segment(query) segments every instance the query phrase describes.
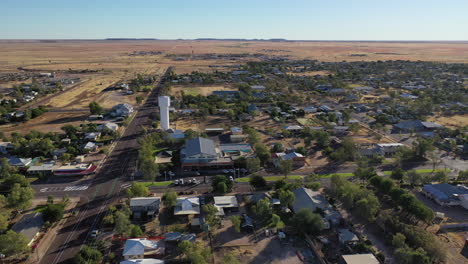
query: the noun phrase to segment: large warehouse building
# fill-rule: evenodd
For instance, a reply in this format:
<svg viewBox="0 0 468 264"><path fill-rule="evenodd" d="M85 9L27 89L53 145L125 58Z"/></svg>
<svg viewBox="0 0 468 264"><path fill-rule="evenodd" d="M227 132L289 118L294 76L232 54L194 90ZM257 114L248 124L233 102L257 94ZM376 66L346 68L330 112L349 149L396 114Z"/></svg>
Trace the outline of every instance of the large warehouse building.
<svg viewBox="0 0 468 264"><path fill-rule="evenodd" d="M450 206L459 205L468 210L468 187L461 185L457 185L457 186L446 183L441 183L443 184L438 184L424 185L423 189L423 193L428 197L432 199L440 205L445 206Z"/></svg>

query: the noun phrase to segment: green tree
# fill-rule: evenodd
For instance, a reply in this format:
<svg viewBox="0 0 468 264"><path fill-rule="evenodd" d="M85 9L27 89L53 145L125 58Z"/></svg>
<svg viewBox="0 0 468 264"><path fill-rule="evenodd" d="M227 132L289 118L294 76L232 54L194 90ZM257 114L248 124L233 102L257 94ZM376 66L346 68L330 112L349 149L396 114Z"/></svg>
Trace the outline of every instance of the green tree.
<svg viewBox="0 0 468 264"><path fill-rule="evenodd" d="M433 179L433 180L441 183L445 183L449 181L448 176L446 172L442 171L437 171L434 176Z"/></svg>
<svg viewBox="0 0 468 264"><path fill-rule="evenodd" d="M205 214L205 218L206 222L210 227L211 230L218 228L221 223L221 220L217 214L218 213L218 209L213 205L212 204L202 205L202 209Z"/></svg>
<svg viewBox="0 0 468 264"><path fill-rule="evenodd" d="M10 174L5 180L3 183L3 185L7 186L10 190L15 185L13 184L18 184L22 187L28 187L30 186L29 182L24 175L18 174Z"/></svg>
<svg viewBox="0 0 468 264"><path fill-rule="evenodd" d="M265 144L260 143L256 143L254 147L256 155L260 160L262 166L265 166L266 163L270 161L271 155L267 148Z"/></svg>
<svg viewBox="0 0 468 264"><path fill-rule="evenodd" d="M250 158L246 159L246 168L251 172L255 172L261 169L261 164L260 159L255 157L256 158Z"/></svg>
<svg viewBox="0 0 468 264"><path fill-rule="evenodd" d="M408 171L406 176L407 176L409 183L414 186L414 185L418 185L422 184L423 179L422 175L418 173L414 170L409 170L411 171Z"/></svg>
<svg viewBox="0 0 468 264"><path fill-rule="evenodd" d="M82 246L78 254L73 258L73 262L76 264L98 264L101 262L102 258L103 257L101 252L97 249L92 248L87 245L83 245L85 246Z"/></svg>
<svg viewBox="0 0 468 264"><path fill-rule="evenodd" d="M28 246L28 242L29 242L26 237L22 234L19 234L11 230L9 230L4 234L0 235L0 252L6 256L11 256L18 255L24 253L25 253L29 250Z"/></svg>
<svg viewBox="0 0 468 264"><path fill-rule="evenodd" d="M324 223L322 217L318 214L314 213L308 209L303 208L296 213L291 220L292 225L296 231L300 234L306 234L315 235L319 233L324 227Z"/></svg>
<svg viewBox="0 0 468 264"><path fill-rule="evenodd" d="M8 222L11 212L11 210L7 208L7 202L5 196L1 195L0 196L0 233L5 231L8 227L9 221Z"/></svg>
<svg viewBox="0 0 468 264"><path fill-rule="evenodd" d="M393 170L391 174L391 178L395 180L399 181L403 180L404 176L404 170L402 168L398 168L394 170Z"/></svg>
<svg viewBox="0 0 468 264"><path fill-rule="evenodd" d="M205 247L199 242L192 243L192 242L186 240L179 242L178 248L187 259L193 264L206 264L210 263L211 255L210 249L209 247Z"/></svg>
<svg viewBox="0 0 468 264"><path fill-rule="evenodd" d="M379 200L373 194L361 199L356 202L356 212L361 216L365 218L369 221L371 222L375 221L377 213L378 213L380 209L380 205Z"/></svg>
<svg viewBox="0 0 468 264"><path fill-rule="evenodd" d="M170 208L176 205L178 196L177 197L177 193L173 191L167 191L163 194L162 199L162 201L164 205L166 208Z"/></svg>
<svg viewBox="0 0 468 264"><path fill-rule="evenodd" d="M271 217L272 211L270 200L267 198L265 198L258 201L257 204L252 207L253 210L257 216L261 221L265 221Z"/></svg>
<svg viewBox="0 0 468 264"><path fill-rule="evenodd" d="M292 170L293 166L292 160L280 160L279 164L279 168L280 170L286 178L289 175Z"/></svg>
<svg viewBox="0 0 468 264"><path fill-rule="evenodd" d="M133 182L131 187L127 189L127 193L129 197L147 197L150 193L149 189L143 183Z"/></svg>
<svg viewBox="0 0 468 264"><path fill-rule="evenodd" d="M283 152L284 150L284 148L282 144L278 142L276 144L275 142L272 148L272 152L275 153Z"/></svg>
<svg viewBox="0 0 468 264"><path fill-rule="evenodd" d="M154 162L152 155L151 156L149 159L146 159L140 160L139 167L140 171L144 174L143 175L144 180L154 182L154 181L159 174L159 168L158 164Z"/></svg>
<svg viewBox="0 0 468 264"><path fill-rule="evenodd" d="M7 158L0 158L0 179L4 179L8 178L13 171L14 170L10 165Z"/></svg>
<svg viewBox="0 0 468 264"><path fill-rule="evenodd" d="M226 264L240 264L240 261L232 254L228 254L223 256L223 262L221 263Z"/></svg>
<svg viewBox="0 0 468 264"><path fill-rule="evenodd" d="M252 174L254 175L250 176L250 180L249 181L250 185L256 189L258 189L263 188L267 186L267 183L264 177L260 176L262 175Z"/></svg>
<svg viewBox="0 0 468 264"><path fill-rule="evenodd" d="M280 201L282 206L287 207L291 206L293 203L295 199L294 193L292 191L288 190L279 190L278 193L278 197Z"/></svg>
<svg viewBox="0 0 468 264"><path fill-rule="evenodd" d="M115 232L120 235L125 234L123 233L128 233L130 224L129 216L125 214L122 212L119 211L115 213Z"/></svg>
<svg viewBox="0 0 468 264"><path fill-rule="evenodd" d="M273 228L284 228L284 223L281 219L280 216L276 215L277 214L272 214L270 221L270 225L269 226Z"/></svg>
<svg viewBox="0 0 468 264"><path fill-rule="evenodd" d="M241 217L238 215L232 215L234 216L230 216L229 218L236 232L240 232L241 221Z"/></svg>
<svg viewBox="0 0 468 264"><path fill-rule="evenodd" d="M143 235L143 231L141 229L138 225L134 225L132 223L129 227L129 236L134 238L139 237L141 237Z"/></svg>
<svg viewBox="0 0 468 264"><path fill-rule="evenodd" d="M223 193L232 192L233 182L229 180L227 176L223 175L216 175L213 179L212 184L213 192L218 193L225 194ZM223 184L220 183L225 183Z"/></svg>
<svg viewBox="0 0 468 264"><path fill-rule="evenodd" d="M56 222L62 219L64 214L64 205L62 204L47 204L45 210L44 208L43 214L44 220L49 222L52 223Z"/></svg>
<svg viewBox="0 0 468 264"><path fill-rule="evenodd" d="M460 171L458 176L457 179L459 181L464 181L464 182L468 181L468 170L464 170L466 171Z"/></svg>
<svg viewBox="0 0 468 264"><path fill-rule="evenodd" d="M430 140L422 138L418 138L417 141L413 142L413 150L415 155L419 158L423 158L425 157L427 152L430 152L434 150L434 148L432 140Z"/></svg>
<svg viewBox="0 0 468 264"><path fill-rule="evenodd" d="M13 208L21 211L23 210L30 206L31 202L32 198L33 200L34 194L33 189L30 187L21 187L21 185L17 183L15 183L12 188L10 193L7 198L9 208Z"/></svg>
<svg viewBox="0 0 468 264"><path fill-rule="evenodd" d="M392 241L392 245L396 248L400 248L406 246L405 240L406 242L406 237L401 233L395 233L397 234L393 235Z"/></svg>
<svg viewBox="0 0 468 264"><path fill-rule="evenodd" d="M103 110L102 106L101 106L96 102L91 102L89 105L90 113L94 115L102 114L103 112Z"/></svg>
<svg viewBox="0 0 468 264"><path fill-rule="evenodd" d="M427 264L431 263L431 261L429 257L425 251L421 248L414 250L408 247L403 247L395 250L395 257L398 261L398 263L405 264Z"/></svg>

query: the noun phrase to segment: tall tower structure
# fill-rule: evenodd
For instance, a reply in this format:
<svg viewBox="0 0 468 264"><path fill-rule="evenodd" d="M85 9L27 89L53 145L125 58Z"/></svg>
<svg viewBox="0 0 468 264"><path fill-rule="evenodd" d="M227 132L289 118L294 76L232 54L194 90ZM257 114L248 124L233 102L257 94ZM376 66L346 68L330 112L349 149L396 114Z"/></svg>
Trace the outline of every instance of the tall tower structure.
<svg viewBox="0 0 468 264"><path fill-rule="evenodd" d="M160 110L160 123L161 129L165 131L169 129L170 129L169 117L170 97L168 96L159 96L158 98L158 102Z"/></svg>

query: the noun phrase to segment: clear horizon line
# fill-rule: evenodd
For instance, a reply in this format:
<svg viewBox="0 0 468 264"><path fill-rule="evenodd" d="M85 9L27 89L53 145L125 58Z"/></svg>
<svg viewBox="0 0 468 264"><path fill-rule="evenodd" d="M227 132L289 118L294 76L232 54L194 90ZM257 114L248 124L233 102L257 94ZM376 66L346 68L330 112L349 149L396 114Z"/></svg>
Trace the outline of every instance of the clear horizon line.
<svg viewBox="0 0 468 264"><path fill-rule="evenodd" d="M468 40L422 40L386 40L382 39L378 40L364 39L359 40L339 39L296 39L274 38L216 38L212 37L190 38L163 38L141 37L136 38L130 37L111 37L107 38L0 38L0 41L49 41L72 40L92 41L101 40L105 41L128 40L144 40L167 41L186 41L215 40L252 41L275 41L277 42L282 41L301 42L299 41L320 42L468 42Z"/></svg>

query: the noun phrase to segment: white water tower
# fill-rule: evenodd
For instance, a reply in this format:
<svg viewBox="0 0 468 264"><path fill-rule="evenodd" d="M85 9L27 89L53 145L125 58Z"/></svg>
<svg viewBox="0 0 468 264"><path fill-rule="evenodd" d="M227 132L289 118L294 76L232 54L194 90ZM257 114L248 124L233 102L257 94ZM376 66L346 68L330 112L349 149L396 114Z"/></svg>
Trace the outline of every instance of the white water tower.
<svg viewBox="0 0 468 264"><path fill-rule="evenodd" d="M170 129L169 118L170 96L159 96L158 98L158 102L160 110L160 123L161 129L165 131L169 129Z"/></svg>

